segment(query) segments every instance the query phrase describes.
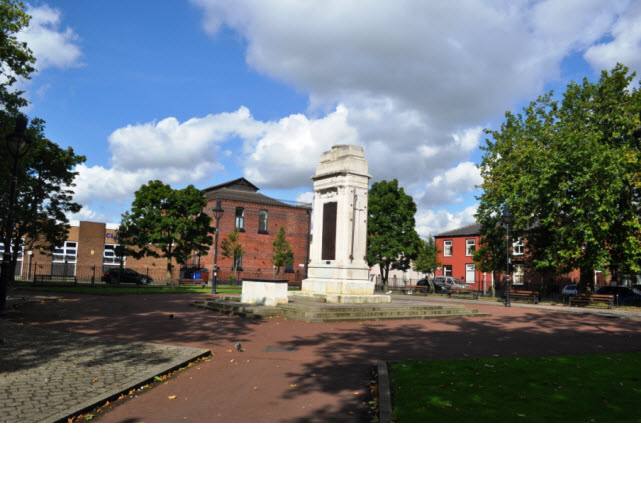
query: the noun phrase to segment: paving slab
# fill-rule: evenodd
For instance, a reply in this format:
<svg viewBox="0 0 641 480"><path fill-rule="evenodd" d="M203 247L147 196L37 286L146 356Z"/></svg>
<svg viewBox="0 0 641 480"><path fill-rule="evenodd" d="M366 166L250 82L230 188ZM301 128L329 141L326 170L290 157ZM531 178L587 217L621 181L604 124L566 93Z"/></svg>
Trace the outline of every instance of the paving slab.
<svg viewBox="0 0 641 480"><path fill-rule="evenodd" d="M0 423L39 422L54 422L61 421L83 410L102 403L111 398L149 381L155 376L179 367L209 353L206 349L192 348L128 341L64 332L0 320Z"/></svg>

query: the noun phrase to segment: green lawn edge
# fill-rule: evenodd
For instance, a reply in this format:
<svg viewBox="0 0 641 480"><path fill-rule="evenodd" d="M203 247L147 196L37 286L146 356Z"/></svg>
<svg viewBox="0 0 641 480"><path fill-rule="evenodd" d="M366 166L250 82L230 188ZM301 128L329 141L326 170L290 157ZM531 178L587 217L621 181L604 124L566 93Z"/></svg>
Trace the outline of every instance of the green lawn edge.
<svg viewBox="0 0 641 480"><path fill-rule="evenodd" d="M641 422L641 352L615 354L440 360L416 360L397 362L390 365L390 377L392 388L393 420L402 423L509 422L513 423L526 422Z"/></svg>

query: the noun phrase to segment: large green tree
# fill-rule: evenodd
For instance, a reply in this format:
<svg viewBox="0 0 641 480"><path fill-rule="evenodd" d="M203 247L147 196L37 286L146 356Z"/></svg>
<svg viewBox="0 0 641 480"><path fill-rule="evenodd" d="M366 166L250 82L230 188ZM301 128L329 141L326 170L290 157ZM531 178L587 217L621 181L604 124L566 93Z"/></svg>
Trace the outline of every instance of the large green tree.
<svg viewBox="0 0 641 480"><path fill-rule="evenodd" d="M412 260L416 259L420 246L420 238L415 229L415 214L417 210L416 204L411 196L405 193L403 188L399 187L397 179L388 182L384 180L371 185L369 194L368 211L368 226L367 259L370 266L378 264L381 272L384 288L388 286L389 269L408 270Z"/></svg>
<svg viewBox="0 0 641 480"><path fill-rule="evenodd" d="M569 83L560 102L551 91L528 105L521 114L506 113L505 120L498 131L489 131L480 168L483 182L477 218L482 224L483 247L476 253L476 260L490 270L503 271L505 250L505 227L499 219L503 205L508 204L514 216L511 242L518 236L524 237L533 268L554 273L566 273L576 268L580 270L581 289L589 289L593 283L593 270L607 266L615 275L621 271L638 272L641 255L641 224L639 219L641 200L641 154L634 134L640 128L641 91L632 84L635 75L620 63L611 72L603 71L598 82Z"/></svg>
<svg viewBox="0 0 641 480"><path fill-rule="evenodd" d="M172 261L182 264L194 254L201 256L206 255L213 242L211 234L216 230L211 225L211 218L204 211L206 203L201 191L190 185L183 189L174 189L158 180L153 180L137 189L131 209L123 214L118 234L121 242L129 247L127 253L137 258L148 256L166 259L167 269L167 284L172 283Z"/></svg>
<svg viewBox="0 0 641 480"><path fill-rule="evenodd" d="M23 2L8 0L0 0L0 106L3 111L15 114L19 108L26 105L27 101L21 97L22 92L15 90L15 84L18 79L29 79L34 70L35 59L31 51L25 43L17 40L16 35L19 31L28 27L30 18L25 12Z"/></svg>
<svg viewBox="0 0 641 480"><path fill-rule="evenodd" d="M50 252L67 238L69 226L67 214L80 212L81 205L73 201L74 178L78 175L73 169L87 160L84 156L76 155L71 147L64 149L46 138L44 133L45 121L35 118L25 132L27 147L19 157L16 179L16 196L13 211L12 253L10 273L14 272L21 239L25 238L25 250L40 248ZM4 226L7 220L10 188L14 159L5 142L0 142L0 171L8 173L0 176L0 225ZM15 127L15 117L7 116L0 120L0 137L5 138Z"/></svg>

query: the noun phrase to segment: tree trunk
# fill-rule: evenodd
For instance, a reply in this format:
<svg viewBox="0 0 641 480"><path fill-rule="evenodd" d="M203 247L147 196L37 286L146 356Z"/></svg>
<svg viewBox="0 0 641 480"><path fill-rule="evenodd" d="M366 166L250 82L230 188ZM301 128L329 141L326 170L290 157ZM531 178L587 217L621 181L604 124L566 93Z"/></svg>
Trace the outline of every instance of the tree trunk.
<svg viewBox="0 0 641 480"><path fill-rule="evenodd" d="M594 289L594 284L593 269L585 267L581 267L580 272L579 291L582 293L593 293Z"/></svg>
<svg viewBox="0 0 641 480"><path fill-rule="evenodd" d="M167 264L167 272L166 281L167 285L171 285L173 286L172 272L172 268L171 259L168 259Z"/></svg>

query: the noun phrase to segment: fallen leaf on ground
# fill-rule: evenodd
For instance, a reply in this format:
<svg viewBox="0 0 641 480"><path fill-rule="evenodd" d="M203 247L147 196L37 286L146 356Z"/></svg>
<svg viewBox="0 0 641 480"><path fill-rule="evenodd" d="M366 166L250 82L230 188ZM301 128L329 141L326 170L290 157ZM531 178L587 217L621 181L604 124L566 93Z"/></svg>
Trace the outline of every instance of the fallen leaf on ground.
<svg viewBox="0 0 641 480"><path fill-rule="evenodd" d="M297 384L290 384L290 387L297 387Z"/></svg>
<svg viewBox="0 0 641 480"><path fill-rule="evenodd" d="M169 397L167 398L172 400L176 398L176 395L171 395L173 396L167 396Z"/></svg>

